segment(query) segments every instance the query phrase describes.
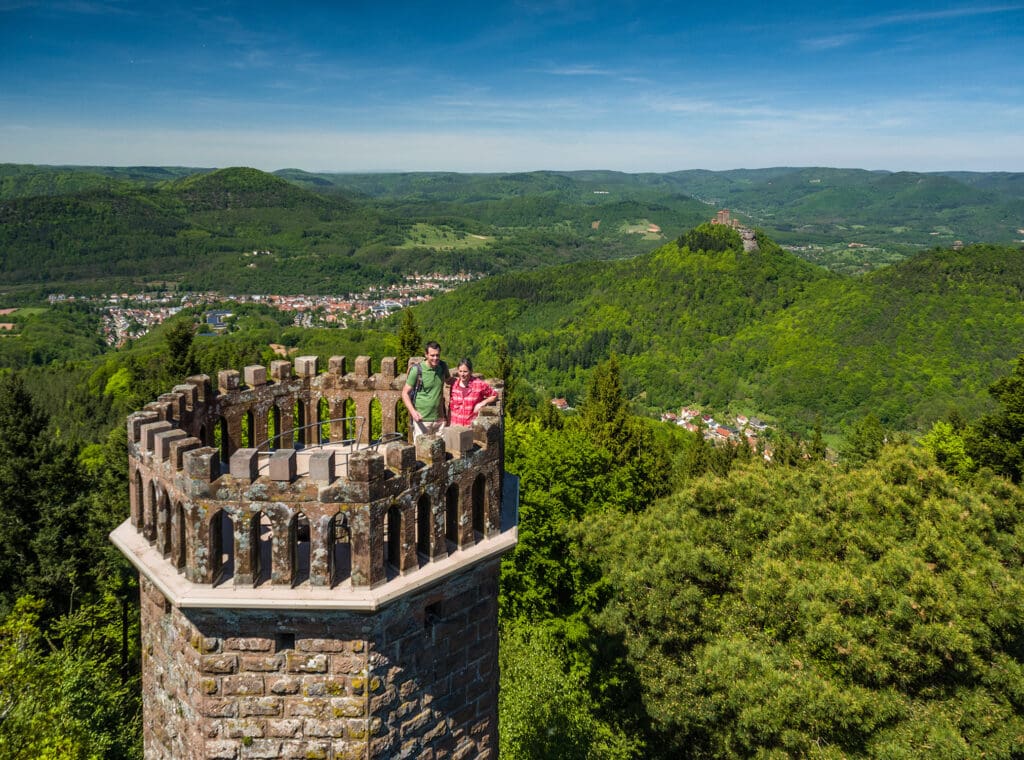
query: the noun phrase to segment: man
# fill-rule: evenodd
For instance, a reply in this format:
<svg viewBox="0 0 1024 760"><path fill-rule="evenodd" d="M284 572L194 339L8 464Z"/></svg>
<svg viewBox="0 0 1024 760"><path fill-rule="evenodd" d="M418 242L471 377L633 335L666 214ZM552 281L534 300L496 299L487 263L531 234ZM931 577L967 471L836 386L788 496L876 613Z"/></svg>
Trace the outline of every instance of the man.
<svg viewBox="0 0 1024 760"><path fill-rule="evenodd" d="M414 440L422 435L439 434L447 421L447 412L444 396L444 386L449 382L450 374L447 366L440 358L441 347L435 340L426 343L424 360L412 366L408 373L402 393L402 398L413 425Z"/></svg>

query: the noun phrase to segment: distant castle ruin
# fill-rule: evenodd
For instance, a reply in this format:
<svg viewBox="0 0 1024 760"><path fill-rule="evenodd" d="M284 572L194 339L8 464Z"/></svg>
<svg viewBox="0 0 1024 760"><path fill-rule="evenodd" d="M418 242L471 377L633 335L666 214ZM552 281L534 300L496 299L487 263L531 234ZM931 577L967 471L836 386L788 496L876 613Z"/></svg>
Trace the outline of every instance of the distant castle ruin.
<svg viewBox="0 0 1024 760"><path fill-rule="evenodd" d="M738 219L732 218L729 209L722 209L717 212L716 216L711 219L711 224L728 226L736 230L740 235L743 242L744 251L749 252L759 250L755 232L751 229L744 226Z"/></svg>
<svg viewBox="0 0 1024 760"><path fill-rule="evenodd" d="M131 515L110 537L140 573L145 757L155 760L240 760L244 758L493 758L497 756L497 606L499 561L517 541L515 480L504 473L502 405L489 406L471 428L453 428L410 444L397 432L404 375L389 356L373 374L370 357L360 356L348 373L345 357L332 357L325 373L314 356L270 363L270 371L259 365L219 372L215 388L207 375L192 377L127 419Z"/></svg>

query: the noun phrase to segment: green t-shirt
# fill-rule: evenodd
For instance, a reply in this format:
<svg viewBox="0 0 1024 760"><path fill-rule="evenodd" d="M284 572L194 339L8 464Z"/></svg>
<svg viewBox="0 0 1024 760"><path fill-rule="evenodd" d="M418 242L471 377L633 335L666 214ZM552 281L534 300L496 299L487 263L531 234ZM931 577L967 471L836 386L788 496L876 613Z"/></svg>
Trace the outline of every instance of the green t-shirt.
<svg viewBox="0 0 1024 760"><path fill-rule="evenodd" d="M432 369L426 362L422 361L411 368L406 379L407 386L414 388L416 384L418 374L422 371L422 385L415 396L414 405L425 421L434 421L443 418L443 393L445 382L449 375L448 367L443 361L439 361L437 367Z"/></svg>

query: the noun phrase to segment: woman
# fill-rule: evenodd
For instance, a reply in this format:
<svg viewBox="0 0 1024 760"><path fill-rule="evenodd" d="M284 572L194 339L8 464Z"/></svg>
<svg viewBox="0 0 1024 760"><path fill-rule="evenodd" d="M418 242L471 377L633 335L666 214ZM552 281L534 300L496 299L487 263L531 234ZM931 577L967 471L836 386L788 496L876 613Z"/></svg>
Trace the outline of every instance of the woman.
<svg viewBox="0 0 1024 760"><path fill-rule="evenodd" d="M497 393L491 386L481 379L473 376L472 371L472 365L469 359L463 358L458 363L455 380L451 387L449 409L450 425L471 426L480 411L483 407L496 401L498 397Z"/></svg>

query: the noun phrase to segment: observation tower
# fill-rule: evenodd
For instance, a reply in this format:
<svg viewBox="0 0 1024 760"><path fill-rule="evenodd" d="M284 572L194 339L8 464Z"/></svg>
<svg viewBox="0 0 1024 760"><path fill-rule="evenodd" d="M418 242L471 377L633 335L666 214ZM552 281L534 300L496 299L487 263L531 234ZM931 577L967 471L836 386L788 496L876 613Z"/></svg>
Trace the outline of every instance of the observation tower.
<svg viewBox="0 0 1024 760"><path fill-rule="evenodd" d="M373 374L370 357L360 355L349 373L345 357L332 357L322 373L313 355L264 365L219 372L215 388L207 375L194 376L127 418L131 516L110 537L140 572L145 757L155 760L241 760L245 758L495 758L497 754L497 612L499 560L517 541L516 480L504 473L502 401L484 411L471 428L454 427L411 444L397 431L404 380L393 357L383 358Z"/></svg>

